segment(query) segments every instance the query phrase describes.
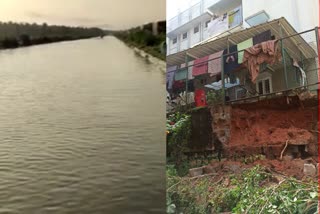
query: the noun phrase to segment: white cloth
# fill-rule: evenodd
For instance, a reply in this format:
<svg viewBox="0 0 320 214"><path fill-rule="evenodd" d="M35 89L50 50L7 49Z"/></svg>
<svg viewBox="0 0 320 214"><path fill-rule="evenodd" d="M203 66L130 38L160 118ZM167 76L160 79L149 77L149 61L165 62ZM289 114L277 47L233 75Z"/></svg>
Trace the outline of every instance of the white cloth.
<svg viewBox="0 0 320 214"><path fill-rule="evenodd" d="M217 82L214 82L210 84L205 85L205 87L216 90L218 90L222 89L222 82L221 80ZM225 82L225 87L226 89L229 88L236 86L240 84L240 81L237 77L236 81L237 82L233 84L229 82Z"/></svg>
<svg viewBox="0 0 320 214"><path fill-rule="evenodd" d="M302 76L301 83L300 81L301 86L306 86L306 75L305 71L301 68L297 62L298 61L294 61L293 65L298 68L299 68L299 69L301 73L301 78Z"/></svg>
<svg viewBox="0 0 320 214"><path fill-rule="evenodd" d="M208 32L210 36L210 37L215 36L227 30L228 30L228 21L227 14L225 14L213 20L208 23Z"/></svg>

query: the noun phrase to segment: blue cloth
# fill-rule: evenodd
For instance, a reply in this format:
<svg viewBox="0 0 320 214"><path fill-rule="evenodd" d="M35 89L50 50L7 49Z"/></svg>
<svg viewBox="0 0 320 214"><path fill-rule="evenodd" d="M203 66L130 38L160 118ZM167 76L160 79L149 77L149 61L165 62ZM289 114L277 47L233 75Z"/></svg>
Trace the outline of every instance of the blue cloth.
<svg viewBox="0 0 320 214"><path fill-rule="evenodd" d="M166 86L167 90L171 90L173 85L174 78L176 69L177 69L177 66L173 66L168 68L167 67L166 80Z"/></svg>
<svg viewBox="0 0 320 214"><path fill-rule="evenodd" d="M234 45L229 47L229 53L233 53L233 54L226 56L225 56L228 52L226 48L223 53L224 70L224 74L228 75L233 71L240 67L240 64L238 64L238 60L237 45Z"/></svg>

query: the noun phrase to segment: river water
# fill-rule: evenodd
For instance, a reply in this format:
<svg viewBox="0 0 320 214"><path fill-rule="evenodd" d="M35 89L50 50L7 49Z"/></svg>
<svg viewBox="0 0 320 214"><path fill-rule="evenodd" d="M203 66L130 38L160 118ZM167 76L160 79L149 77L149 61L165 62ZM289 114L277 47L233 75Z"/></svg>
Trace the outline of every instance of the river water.
<svg viewBox="0 0 320 214"><path fill-rule="evenodd" d="M17 49L0 51L0 213L60 213L164 213L165 202L165 104L164 63L153 59L151 63L136 55L133 50L114 37L106 37L102 39L92 39L43 45Z"/></svg>

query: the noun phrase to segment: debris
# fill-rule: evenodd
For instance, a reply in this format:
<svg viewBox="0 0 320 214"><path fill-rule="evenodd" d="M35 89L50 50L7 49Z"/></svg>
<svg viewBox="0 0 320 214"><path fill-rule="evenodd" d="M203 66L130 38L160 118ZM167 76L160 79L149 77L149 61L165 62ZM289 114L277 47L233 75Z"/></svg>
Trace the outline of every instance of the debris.
<svg viewBox="0 0 320 214"><path fill-rule="evenodd" d="M203 171L204 167L197 167L199 168L195 168L189 169L189 173L190 177L195 177L203 174L204 170Z"/></svg>
<svg viewBox="0 0 320 214"><path fill-rule="evenodd" d="M281 161L282 159L283 154L287 147L288 143L289 140L287 140L284 148L281 153L280 158Z"/></svg>
<svg viewBox="0 0 320 214"><path fill-rule="evenodd" d="M315 176L316 174L316 167L312 164L304 164L304 169L303 171L306 176Z"/></svg>

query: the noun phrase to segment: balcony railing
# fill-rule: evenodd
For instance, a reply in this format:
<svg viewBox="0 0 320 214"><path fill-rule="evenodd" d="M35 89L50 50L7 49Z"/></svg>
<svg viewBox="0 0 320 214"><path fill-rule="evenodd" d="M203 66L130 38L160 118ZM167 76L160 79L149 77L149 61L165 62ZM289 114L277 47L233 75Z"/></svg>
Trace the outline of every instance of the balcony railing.
<svg viewBox="0 0 320 214"><path fill-rule="evenodd" d="M194 19L200 16L205 13L207 13L207 9L213 5L224 0L200 0L200 1L186 10L180 13L176 16L170 19L167 24L167 32L170 32L189 22ZM226 11L224 12L228 12L230 11Z"/></svg>
<svg viewBox="0 0 320 214"><path fill-rule="evenodd" d="M205 1L210 1L212 2L214 0L203 0L201 1L184 11L180 13L176 16L169 20L168 23L167 32L173 31L175 29L182 25L183 25L196 18L203 14L205 12L202 8Z"/></svg>

